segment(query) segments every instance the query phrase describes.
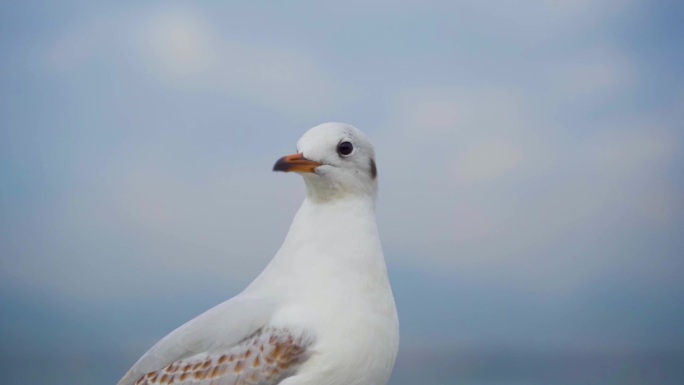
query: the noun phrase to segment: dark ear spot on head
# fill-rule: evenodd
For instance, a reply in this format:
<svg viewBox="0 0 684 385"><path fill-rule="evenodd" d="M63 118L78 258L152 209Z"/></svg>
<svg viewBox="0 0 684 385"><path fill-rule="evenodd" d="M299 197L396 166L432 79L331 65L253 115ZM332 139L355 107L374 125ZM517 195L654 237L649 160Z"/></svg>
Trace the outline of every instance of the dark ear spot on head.
<svg viewBox="0 0 684 385"><path fill-rule="evenodd" d="M376 179L377 175L377 168L375 162L373 158L371 158L370 161L370 170L372 179Z"/></svg>

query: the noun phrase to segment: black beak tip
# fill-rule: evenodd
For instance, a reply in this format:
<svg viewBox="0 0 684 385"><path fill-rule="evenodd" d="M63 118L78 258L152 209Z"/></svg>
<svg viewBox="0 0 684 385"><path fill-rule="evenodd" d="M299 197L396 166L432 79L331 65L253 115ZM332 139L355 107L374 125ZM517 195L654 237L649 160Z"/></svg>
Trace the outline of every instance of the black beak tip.
<svg viewBox="0 0 684 385"><path fill-rule="evenodd" d="M273 169L274 172L278 171L283 172L287 172L288 170L288 164L285 160L284 158L281 158L274 164Z"/></svg>

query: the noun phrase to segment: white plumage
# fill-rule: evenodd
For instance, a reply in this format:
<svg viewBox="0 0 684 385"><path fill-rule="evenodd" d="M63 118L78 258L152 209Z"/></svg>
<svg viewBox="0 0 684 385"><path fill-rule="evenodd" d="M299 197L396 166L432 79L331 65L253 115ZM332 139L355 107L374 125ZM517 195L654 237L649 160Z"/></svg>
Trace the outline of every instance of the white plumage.
<svg viewBox="0 0 684 385"><path fill-rule="evenodd" d="M251 384L258 385L383 385L387 383L396 357L399 340L398 319L375 221L377 178L373 147L364 134L352 126L339 123L328 123L311 128L298 142L296 154L281 158L273 168L277 171L292 171L300 173L306 181L307 196L295 217L283 245L264 271L240 294L193 319L166 336L147 352L120 381L118 385L167 384L225 385Z"/></svg>

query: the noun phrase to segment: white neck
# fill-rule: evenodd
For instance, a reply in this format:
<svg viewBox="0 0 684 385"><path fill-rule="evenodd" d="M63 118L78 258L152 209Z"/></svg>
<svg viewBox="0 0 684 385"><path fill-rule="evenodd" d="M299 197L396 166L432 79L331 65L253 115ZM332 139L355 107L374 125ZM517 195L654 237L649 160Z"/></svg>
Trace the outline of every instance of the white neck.
<svg viewBox="0 0 684 385"><path fill-rule="evenodd" d="M337 177L330 177L323 172L320 174L303 174L307 192L307 200L319 203L340 203L347 202L372 201L374 208L374 203L377 195L378 185L376 179L369 176L353 174L351 175L337 175Z"/></svg>
<svg viewBox="0 0 684 385"><path fill-rule="evenodd" d="M320 281L325 281L333 286L337 277L362 276L374 276L380 281L387 281L385 264L375 219L375 198L367 195L349 195L343 198L321 202L308 198L303 203L295 217L283 245L269 265L250 287L254 289L267 289L261 283L279 281L291 289L293 285L319 287L326 284Z"/></svg>

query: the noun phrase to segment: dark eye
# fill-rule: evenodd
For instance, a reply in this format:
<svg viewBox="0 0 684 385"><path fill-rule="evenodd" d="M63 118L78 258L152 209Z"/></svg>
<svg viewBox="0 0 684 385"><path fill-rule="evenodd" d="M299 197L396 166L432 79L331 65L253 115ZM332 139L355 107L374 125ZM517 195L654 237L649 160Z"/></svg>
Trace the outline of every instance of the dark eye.
<svg viewBox="0 0 684 385"><path fill-rule="evenodd" d="M342 156L346 156L352 153L353 149L354 149L352 143L347 141L344 141L339 144L337 149L338 153Z"/></svg>

